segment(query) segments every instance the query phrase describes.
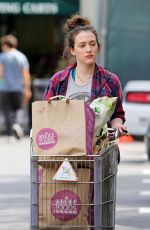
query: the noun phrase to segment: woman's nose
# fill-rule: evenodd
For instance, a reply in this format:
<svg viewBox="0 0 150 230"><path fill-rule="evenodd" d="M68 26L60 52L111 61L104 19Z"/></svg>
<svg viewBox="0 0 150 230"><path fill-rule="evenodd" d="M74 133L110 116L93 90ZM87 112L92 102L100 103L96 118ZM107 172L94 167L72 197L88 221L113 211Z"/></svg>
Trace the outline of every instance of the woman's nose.
<svg viewBox="0 0 150 230"><path fill-rule="evenodd" d="M88 44L86 48L87 52L90 52L91 50L91 48Z"/></svg>

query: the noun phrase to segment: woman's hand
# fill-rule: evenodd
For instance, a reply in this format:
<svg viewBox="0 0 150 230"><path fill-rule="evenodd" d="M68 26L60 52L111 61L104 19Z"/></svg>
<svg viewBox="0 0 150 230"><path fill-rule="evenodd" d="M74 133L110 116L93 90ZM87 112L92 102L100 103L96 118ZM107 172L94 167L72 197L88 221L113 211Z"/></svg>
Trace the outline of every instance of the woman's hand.
<svg viewBox="0 0 150 230"><path fill-rule="evenodd" d="M125 126L120 118L116 118L112 120L111 123L111 127L113 128L117 128L119 132L120 136L123 136L127 134L127 129L126 124Z"/></svg>

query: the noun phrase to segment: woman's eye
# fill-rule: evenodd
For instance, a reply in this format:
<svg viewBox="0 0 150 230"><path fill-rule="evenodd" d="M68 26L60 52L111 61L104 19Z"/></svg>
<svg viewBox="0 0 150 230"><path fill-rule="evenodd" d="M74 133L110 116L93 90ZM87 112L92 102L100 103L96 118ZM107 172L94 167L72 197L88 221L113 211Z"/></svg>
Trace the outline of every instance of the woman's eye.
<svg viewBox="0 0 150 230"><path fill-rule="evenodd" d="M93 46L97 45L95 43L91 43L92 47Z"/></svg>
<svg viewBox="0 0 150 230"><path fill-rule="evenodd" d="M81 47L82 48L86 45L83 44L79 46Z"/></svg>

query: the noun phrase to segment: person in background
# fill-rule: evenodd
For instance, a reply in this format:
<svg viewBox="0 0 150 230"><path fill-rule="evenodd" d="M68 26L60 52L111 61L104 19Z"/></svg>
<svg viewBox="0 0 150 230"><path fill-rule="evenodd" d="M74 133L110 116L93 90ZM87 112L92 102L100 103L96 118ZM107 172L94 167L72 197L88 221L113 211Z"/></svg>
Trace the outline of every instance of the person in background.
<svg viewBox="0 0 150 230"><path fill-rule="evenodd" d="M4 116L6 128L6 134L10 137L15 135L16 138L19 139L23 136L23 131L20 125L16 123L16 119L17 111L24 106L27 106L30 98L31 98L31 82L29 70L29 64L27 59L25 55L17 49L17 45L18 43L17 38L13 35L9 34L11 35L2 36L0 40L2 52L0 55L0 77L1 85L0 83L1 103L1 109Z"/></svg>
<svg viewBox="0 0 150 230"><path fill-rule="evenodd" d="M117 128L122 136L126 128L124 124L125 119L125 115L122 104L122 90L121 85L119 79L115 74L110 72L99 65L96 62L97 55L100 50L100 45L96 31L87 18L82 17L78 14L77 14L66 20L64 27L65 36L64 53L65 58L75 57L75 63L69 65L67 68L57 72L49 79L44 95L44 99L47 100L51 97L57 95L64 95L68 97L76 93L85 92L90 93L91 97L91 101L96 98L104 96L113 97L117 97L117 101L115 110L111 118L110 123L111 128Z"/></svg>

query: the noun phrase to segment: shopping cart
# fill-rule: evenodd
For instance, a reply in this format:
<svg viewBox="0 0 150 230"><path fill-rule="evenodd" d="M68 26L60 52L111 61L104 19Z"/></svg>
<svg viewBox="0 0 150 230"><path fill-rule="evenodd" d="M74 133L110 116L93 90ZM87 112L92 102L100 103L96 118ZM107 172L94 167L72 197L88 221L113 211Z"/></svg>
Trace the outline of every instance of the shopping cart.
<svg viewBox="0 0 150 230"><path fill-rule="evenodd" d="M97 155L77 156L64 155L40 156L33 152L33 141L31 137L31 154L30 165L31 173L30 171L31 179L31 223L30 221L31 230L43 229L52 230L58 229L69 230L105 230L109 229L111 230L115 229L115 215L116 193L116 182L118 162L118 146L114 143L98 154ZM64 169L64 174L69 172L62 167L64 162L68 162L75 177L73 181L61 180L56 177L60 168ZM110 133L111 141L117 138L118 134L117 130L111 130ZM78 99L85 99L84 94L80 94ZM88 95L86 95L86 102L90 101ZM77 95L73 95L70 99L75 99Z"/></svg>
<svg viewBox="0 0 150 230"><path fill-rule="evenodd" d="M118 149L117 144L109 147L99 155L95 155L84 158L72 156L55 156L55 159L48 156L38 156L32 152L32 140L31 143L31 230L44 229L96 229L100 230L107 229L115 229L115 214L116 192L116 180L118 160L117 161ZM55 194L62 190L74 193L70 188L76 183L76 192L81 197L86 196L85 191L83 195L83 186L89 187L88 192L88 202L81 203L82 201L74 203L74 208L72 203L67 203L73 207L71 208L67 208L67 204L56 204L57 200L51 199L50 201L47 193L53 190L53 194ZM65 182L52 180L53 174L47 172L52 168L56 170L59 167L66 157L73 167L77 175L81 174L80 180L73 182ZM84 216L75 217L81 210L81 205L83 210L88 210L87 217L87 221L80 219ZM91 173L90 180L87 180L85 176L83 180L82 173L86 170L90 170ZM41 171L43 163L46 170L45 178L41 180L40 172ZM44 189L39 198L39 185ZM67 195L64 191L64 199L61 195L62 202L66 200ZM65 225L66 219L71 221L67 221L67 226ZM39 211L40 213L40 220L39 217ZM75 210L75 215L73 211L73 210ZM61 187L64 189L59 189Z"/></svg>

